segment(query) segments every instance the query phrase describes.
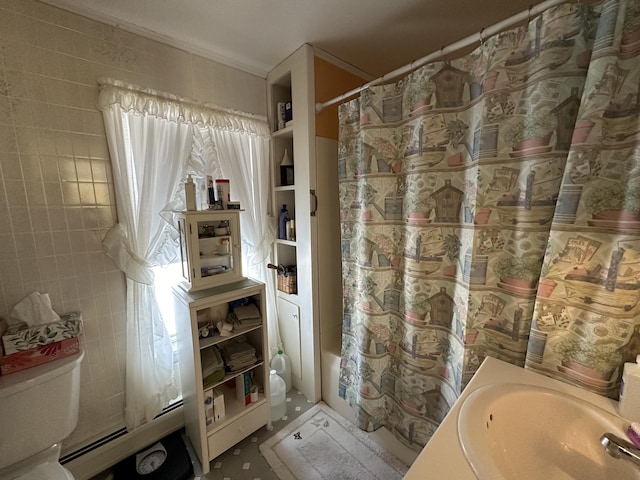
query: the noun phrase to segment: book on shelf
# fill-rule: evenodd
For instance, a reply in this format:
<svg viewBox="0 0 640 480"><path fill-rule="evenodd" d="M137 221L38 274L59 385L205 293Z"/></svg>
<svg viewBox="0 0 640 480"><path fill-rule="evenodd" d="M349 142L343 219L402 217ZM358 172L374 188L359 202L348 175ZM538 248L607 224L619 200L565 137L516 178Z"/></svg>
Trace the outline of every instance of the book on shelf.
<svg viewBox="0 0 640 480"><path fill-rule="evenodd" d="M277 129L279 130L285 128L286 121L285 118L285 102L278 102L277 105Z"/></svg>
<svg viewBox="0 0 640 480"><path fill-rule="evenodd" d="M285 125L293 120L292 106L292 102L291 101L287 101L286 103L285 101L285 113L284 115Z"/></svg>
<svg viewBox="0 0 640 480"><path fill-rule="evenodd" d="M226 414L225 407L224 394L217 388L213 388L213 404L214 422L218 422L224 419Z"/></svg>
<svg viewBox="0 0 640 480"><path fill-rule="evenodd" d="M245 373L237 377L236 378L236 394L237 400L245 405L245 406L251 403L250 394L251 378L249 372L245 372Z"/></svg>
<svg viewBox="0 0 640 480"><path fill-rule="evenodd" d="M205 421L207 429L211 429L214 423L214 406L213 389L209 388L204 391L204 401L205 417Z"/></svg>

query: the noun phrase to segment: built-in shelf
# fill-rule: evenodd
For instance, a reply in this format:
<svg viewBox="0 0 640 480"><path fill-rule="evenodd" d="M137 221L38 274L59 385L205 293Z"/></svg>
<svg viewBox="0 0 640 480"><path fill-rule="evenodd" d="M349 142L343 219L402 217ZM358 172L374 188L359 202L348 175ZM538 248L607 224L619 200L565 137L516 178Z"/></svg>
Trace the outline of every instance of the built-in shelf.
<svg viewBox="0 0 640 480"><path fill-rule="evenodd" d="M293 138L293 125L278 130L274 132L273 132L272 136L274 137L278 137Z"/></svg>
<svg viewBox="0 0 640 480"><path fill-rule="evenodd" d="M274 241L278 244L291 246L295 247L296 246L296 242L295 241L279 239L277 239Z"/></svg>
<svg viewBox="0 0 640 480"><path fill-rule="evenodd" d="M274 188L274 191L279 192L284 192L288 191L295 192L295 185L288 185L286 186L278 186Z"/></svg>
<svg viewBox="0 0 640 480"><path fill-rule="evenodd" d="M292 294L286 293L280 290L276 290L279 297L284 299L287 300L292 303L297 304L297 300L298 298L297 294Z"/></svg>

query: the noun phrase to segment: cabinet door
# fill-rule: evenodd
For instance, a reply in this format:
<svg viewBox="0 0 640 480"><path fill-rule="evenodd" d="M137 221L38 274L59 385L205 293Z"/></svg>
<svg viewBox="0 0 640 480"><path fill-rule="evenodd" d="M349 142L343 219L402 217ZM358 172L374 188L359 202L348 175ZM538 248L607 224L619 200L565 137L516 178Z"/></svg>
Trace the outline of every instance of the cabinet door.
<svg viewBox="0 0 640 480"><path fill-rule="evenodd" d="M191 222L195 243L198 247L198 252L194 252L194 256L198 254L198 262L194 264L195 269L194 278L204 283L216 276L232 272L238 267L234 263L233 248L239 240L238 236L232 234L232 224L236 224L229 219L223 218L218 219L204 218L202 219L195 219Z"/></svg>
<svg viewBox="0 0 640 480"><path fill-rule="evenodd" d="M285 353L289 356L291 362L292 378L302 380L301 344L300 335L300 312L298 306L282 298L278 298L277 303L279 332L282 340Z"/></svg>
<svg viewBox="0 0 640 480"><path fill-rule="evenodd" d="M190 265L186 276L192 290L197 290L234 282L242 278L242 269L239 218L239 211L213 211L211 212L196 212L184 214L184 242ZM185 248L181 248L182 253Z"/></svg>

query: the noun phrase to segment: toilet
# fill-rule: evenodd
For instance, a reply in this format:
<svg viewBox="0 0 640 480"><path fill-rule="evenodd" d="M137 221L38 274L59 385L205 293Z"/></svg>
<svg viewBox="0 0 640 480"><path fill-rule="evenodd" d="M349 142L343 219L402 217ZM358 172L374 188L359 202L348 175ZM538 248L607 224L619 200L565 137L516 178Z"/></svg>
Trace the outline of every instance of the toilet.
<svg viewBox="0 0 640 480"><path fill-rule="evenodd" d="M78 419L80 384L80 365L84 355L82 351L77 354L42 365L5 376L0 376L0 480L72 480L74 476L58 462L60 453L60 442L70 434L76 426Z"/></svg>

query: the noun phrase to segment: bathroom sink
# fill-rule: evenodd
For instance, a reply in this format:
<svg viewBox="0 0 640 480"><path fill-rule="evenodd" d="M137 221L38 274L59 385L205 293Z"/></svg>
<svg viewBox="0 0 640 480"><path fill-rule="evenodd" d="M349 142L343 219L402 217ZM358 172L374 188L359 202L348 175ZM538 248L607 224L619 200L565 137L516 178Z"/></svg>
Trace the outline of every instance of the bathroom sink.
<svg viewBox="0 0 640 480"><path fill-rule="evenodd" d="M511 384L490 384L475 390L462 403L458 418L458 434L464 455L477 477L482 480L531 480L535 479L552 480L578 479L583 480L615 479L620 480L640 480L640 468L625 460L615 459L607 454L599 441L603 433L610 432L624 438L625 420L576 397L549 389L529 385Z"/></svg>

